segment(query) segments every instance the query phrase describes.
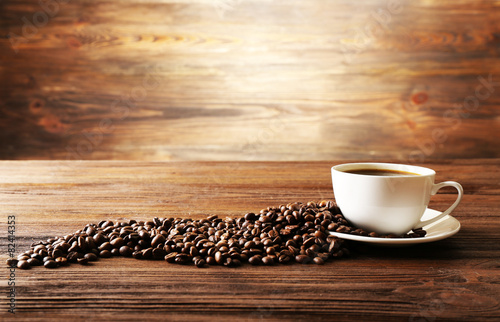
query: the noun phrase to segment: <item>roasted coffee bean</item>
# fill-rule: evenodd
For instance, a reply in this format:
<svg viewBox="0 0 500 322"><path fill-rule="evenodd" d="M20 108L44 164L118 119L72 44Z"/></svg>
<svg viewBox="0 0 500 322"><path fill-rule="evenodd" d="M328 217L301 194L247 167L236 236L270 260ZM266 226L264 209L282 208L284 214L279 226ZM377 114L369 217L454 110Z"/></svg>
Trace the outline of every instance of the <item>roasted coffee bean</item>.
<svg viewBox="0 0 500 322"><path fill-rule="evenodd" d="M165 243L165 236L164 236L160 234L154 237L151 242L151 247L155 248L156 247Z"/></svg>
<svg viewBox="0 0 500 322"><path fill-rule="evenodd" d="M38 253L40 250L45 249L46 249L46 246L42 244L40 245L36 245L38 246L34 247L33 251L36 253Z"/></svg>
<svg viewBox="0 0 500 322"><path fill-rule="evenodd" d="M143 259L149 259L153 258L153 249L151 248L147 248L142 251L142 255Z"/></svg>
<svg viewBox="0 0 500 322"><path fill-rule="evenodd" d="M203 259L197 259L194 263L198 268L202 268L206 266L206 261Z"/></svg>
<svg viewBox="0 0 500 322"><path fill-rule="evenodd" d="M243 262L270 265L277 263L285 263L305 257L302 261L327 260L330 256L337 258L348 252L340 239L334 239L325 232L327 228L343 229L347 233L368 235L368 232L350 227L332 201L321 202L295 203L262 209L258 214L250 212L237 219L232 218L220 219L215 214L200 220L176 218L162 218L156 217L149 222L130 220L122 222L102 221L97 224L90 224L72 234L33 243L30 250L19 256L17 260L32 261L35 266L36 260L45 262L54 261L57 265L59 257L68 262L82 262L95 260L99 257L124 256L132 256L137 259L153 259L163 258L167 261L182 264L193 263L197 266L214 265L238 266ZM416 229L411 233L411 237L420 237L424 232Z"/></svg>
<svg viewBox="0 0 500 322"><path fill-rule="evenodd" d="M50 268L54 268L58 267L58 265L56 261L52 260L48 260L46 261L45 261L43 265L45 266L43 267Z"/></svg>
<svg viewBox="0 0 500 322"><path fill-rule="evenodd" d="M100 251L106 250L111 251L111 249L114 247L109 242L105 242L101 244L98 248L99 252Z"/></svg>
<svg viewBox="0 0 500 322"><path fill-rule="evenodd" d="M347 226L343 225L340 225L336 230L336 232L343 233L349 233L351 230L351 228Z"/></svg>
<svg viewBox="0 0 500 322"><path fill-rule="evenodd" d="M152 254L154 259L164 259L167 254L164 248L156 248L152 250Z"/></svg>
<svg viewBox="0 0 500 322"><path fill-rule="evenodd" d="M43 262L43 257L39 254L37 253L33 253L35 254L31 254L31 258L36 259L41 262L42 260ZM34 266L33 264L32 266Z"/></svg>
<svg viewBox="0 0 500 322"><path fill-rule="evenodd" d="M68 265L68 262L66 257L59 257L55 259L56 263L60 266L64 266Z"/></svg>
<svg viewBox="0 0 500 322"><path fill-rule="evenodd" d="M267 247L266 252L267 254L271 255L275 254L275 248L273 247Z"/></svg>
<svg viewBox="0 0 500 322"><path fill-rule="evenodd" d="M84 238L81 236L80 235L77 239L77 244L79 248L83 250L84 249L88 246L87 245Z"/></svg>
<svg viewBox="0 0 500 322"><path fill-rule="evenodd" d="M305 255L309 256L310 257L314 257L316 256L316 252L312 250L310 248L305 250Z"/></svg>
<svg viewBox="0 0 500 322"><path fill-rule="evenodd" d="M98 246L105 242L106 242L106 238L104 234L100 232L96 234L93 237L94 242L96 246Z"/></svg>
<svg viewBox="0 0 500 322"><path fill-rule="evenodd" d="M215 260L218 263L216 264L222 265L224 262L224 257L222 253L223 252L217 251L214 256Z"/></svg>
<svg viewBox="0 0 500 322"><path fill-rule="evenodd" d="M210 256L208 256L207 258L206 256L206 261L208 265L216 265L217 263L217 262L214 257Z"/></svg>
<svg viewBox="0 0 500 322"><path fill-rule="evenodd" d="M89 260L87 261L96 261L98 260L98 256L96 254L92 253L88 253L83 256Z"/></svg>
<svg viewBox="0 0 500 322"><path fill-rule="evenodd" d="M309 222L313 222L315 219L315 217L311 214L306 214L308 215L304 216L304 221Z"/></svg>
<svg viewBox="0 0 500 322"><path fill-rule="evenodd" d="M176 259L176 257L178 254L177 252L173 252L169 254L164 257L165 261L167 261L169 263L174 263Z"/></svg>
<svg viewBox="0 0 500 322"><path fill-rule="evenodd" d="M182 253L178 253L175 258L175 262L181 264L187 264L190 260L190 256L186 254Z"/></svg>
<svg viewBox="0 0 500 322"><path fill-rule="evenodd" d="M120 255L125 257L129 257L132 256L133 251L132 250L129 246L121 246L119 250Z"/></svg>
<svg viewBox="0 0 500 322"><path fill-rule="evenodd" d="M341 245L339 239L336 239L332 240L329 246L329 249L328 249L330 253L333 253L339 249Z"/></svg>
<svg viewBox="0 0 500 322"><path fill-rule="evenodd" d="M87 258L83 257L82 258L78 258L77 261L77 262L82 265L86 265L90 262L89 261Z"/></svg>
<svg viewBox="0 0 500 322"><path fill-rule="evenodd" d="M338 250L334 252L332 252L330 256L333 258L337 258L342 257L344 253L343 254L343 250L339 249L341 250Z"/></svg>
<svg viewBox="0 0 500 322"><path fill-rule="evenodd" d="M142 251L135 251L132 253L132 257L136 259L143 259L143 255Z"/></svg>
<svg viewBox="0 0 500 322"><path fill-rule="evenodd" d="M256 245L254 241L248 241L244 244L244 248L251 249L256 247Z"/></svg>
<svg viewBox="0 0 500 322"><path fill-rule="evenodd" d="M256 217L257 216L253 213L247 213L244 217L245 220L250 222L255 221Z"/></svg>
<svg viewBox="0 0 500 322"><path fill-rule="evenodd" d="M268 216L260 216L259 221L263 223L268 223L272 221L272 218Z"/></svg>
<svg viewBox="0 0 500 322"><path fill-rule="evenodd" d="M79 258L79 256L77 252L71 252L65 257L67 258L68 262L72 263L76 263L78 258Z"/></svg>
<svg viewBox="0 0 500 322"><path fill-rule="evenodd" d="M19 262L18 260L17 267L20 269L30 269L31 267L30 263L26 260L20 260Z"/></svg>
<svg viewBox="0 0 500 322"><path fill-rule="evenodd" d="M314 257L313 260L314 263L320 265L324 264L324 260L320 257Z"/></svg>
<svg viewBox="0 0 500 322"><path fill-rule="evenodd" d="M17 267L18 262L19 262L18 260L13 258L10 258L6 260L6 262L7 266L12 267Z"/></svg>
<svg viewBox="0 0 500 322"><path fill-rule="evenodd" d="M237 259L227 258L225 263L223 264L226 266L233 267L237 267L241 266L241 262Z"/></svg>
<svg viewBox="0 0 500 322"><path fill-rule="evenodd" d="M57 248L53 250L51 254L53 258L62 257L64 253L63 252L61 249L57 249Z"/></svg>
<svg viewBox="0 0 500 322"><path fill-rule="evenodd" d="M286 255L280 255L278 259L279 261L279 263L286 264L284 263L289 263L291 260L290 256Z"/></svg>
<svg viewBox="0 0 500 322"><path fill-rule="evenodd" d="M122 246L123 246L125 242L124 242L123 238L119 237L115 238L110 241L111 246L114 248L118 248L118 249Z"/></svg>
<svg viewBox="0 0 500 322"><path fill-rule="evenodd" d="M320 252L318 251L322 248L321 247L320 245L324 245L326 243L320 239L316 239L316 243L309 247L309 250L313 251L315 253Z"/></svg>
<svg viewBox="0 0 500 322"><path fill-rule="evenodd" d="M274 259L272 257L266 256L262 258L262 263L265 265L273 265L274 263Z"/></svg>
<svg viewBox="0 0 500 322"><path fill-rule="evenodd" d="M258 255L257 255L250 257L248 260L248 262L252 265L258 265L262 264L262 256Z"/></svg>
<svg viewBox="0 0 500 322"><path fill-rule="evenodd" d="M100 250L99 256L103 258L110 258L112 255L110 251L108 250L102 250L101 252Z"/></svg>
<svg viewBox="0 0 500 322"><path fill-rule="evenodd" d="M295 258L296 262L303 264L306 264L311 263L311 258L309 256L305 255L297 255Z"/></svg>
<svg viewBox="0 0 500 322"><path fill-rule="evenodd" d="M314 236L317 238L319 238L323 240L326 239L326 234L323 232L319 230L315 232Z"/></svg>
<svg viewBox="0 0 500 322"><path fill-rule="evenodd" d="M27 261L30 265L31 266L40 266L42 265L42 261L36 258L33 257L27 260Z"/></svg>

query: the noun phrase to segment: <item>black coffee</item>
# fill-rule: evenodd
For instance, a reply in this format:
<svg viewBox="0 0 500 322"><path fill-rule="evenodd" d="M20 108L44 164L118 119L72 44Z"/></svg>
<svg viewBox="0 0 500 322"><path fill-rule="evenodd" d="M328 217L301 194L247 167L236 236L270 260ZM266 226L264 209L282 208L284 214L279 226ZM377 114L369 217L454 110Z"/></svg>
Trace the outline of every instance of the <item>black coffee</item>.
<svg viewBox="0 0 500 322"><path fill-rule="evenodd" d="M408 176L416 176L420 175L415 173L409 172L396 170L386 169L354 169L356 170L351 170L345 171L343 172L354 174L364 175L379 176L403 176L401 175Z"/></svg>

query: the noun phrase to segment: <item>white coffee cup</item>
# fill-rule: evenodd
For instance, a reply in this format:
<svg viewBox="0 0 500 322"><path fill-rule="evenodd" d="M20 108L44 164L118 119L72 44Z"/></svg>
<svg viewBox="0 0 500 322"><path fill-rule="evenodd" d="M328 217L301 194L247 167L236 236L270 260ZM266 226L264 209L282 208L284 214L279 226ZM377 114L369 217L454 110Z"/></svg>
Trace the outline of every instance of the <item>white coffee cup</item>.
<svg viewBox="0 0 500 322"><path fill-rule="evenodd" d="M420 228L438 220L452 212L462 199L463 189L459 183L451 181L434 184L435 171L428 168L410 165L385 163L349 163L334 166L331 170L334 195L338 206L347 220L356 227L382 234L392 234L401 235L408 232L414 228ZM422 217L428 205L431 195L436 194L438 190L446 186L451 186L457 189L458 196L455 202L443 213L429 220L422 221ZM406 173L387 176L349 173L348 171L354 171L364 169L389 170Z"/></svg>

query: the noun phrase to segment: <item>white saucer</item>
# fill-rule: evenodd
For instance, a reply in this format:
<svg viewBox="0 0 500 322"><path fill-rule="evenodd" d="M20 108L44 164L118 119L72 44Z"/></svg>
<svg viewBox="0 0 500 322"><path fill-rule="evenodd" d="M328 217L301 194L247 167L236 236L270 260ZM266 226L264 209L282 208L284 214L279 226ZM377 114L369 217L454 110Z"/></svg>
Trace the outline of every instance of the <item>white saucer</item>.
<svg viewBox="0 0 500 322"><path fill-rule="evenodd" d="M444 239L454 235L460 230L460 222L449 214L436 222L423 227L423 228L427 233L425 237L415 238L383 238L363 236L334 232L330 231L329 234L344 239L370 243L384 245L404 245L426 243ZM438 216L441 212L431 209L427 209L424 214L422 219L427 220Z"/></svg>

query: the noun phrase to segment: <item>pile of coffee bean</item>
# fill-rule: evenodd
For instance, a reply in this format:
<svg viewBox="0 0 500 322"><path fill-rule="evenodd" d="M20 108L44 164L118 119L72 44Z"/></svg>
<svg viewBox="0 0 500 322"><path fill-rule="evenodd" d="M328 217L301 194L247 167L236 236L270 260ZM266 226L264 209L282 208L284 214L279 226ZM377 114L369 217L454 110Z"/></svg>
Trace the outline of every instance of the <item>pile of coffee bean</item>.
<svg viewBox="0 0 500 322"><path fill-rule="evenodd" d="M138 221L132 220L125 222L102 221L97 224L87 224L83 229L68 235L33 243L30 250L17 256L17 259L7 259L8 266L24 269L42 265L47 268L55 268L73 263L85 265L100 258L107 258L116 256L131 257L141 260L164 260L169 263L184 264L191 263L200 268L212 265L220 265L235 267L247 262L253 265L264 265L285 264L294 262L322 264L327 260L339 258L349 254L345 241L328 234L328 230L365 235L373 235L353 228L346 221L333 201L322 201L304 204L299 202L263 209L258 213L247 213L244 217L220 219L215 214L199 220L176 218L155 218L151 221Z"/></svg>

